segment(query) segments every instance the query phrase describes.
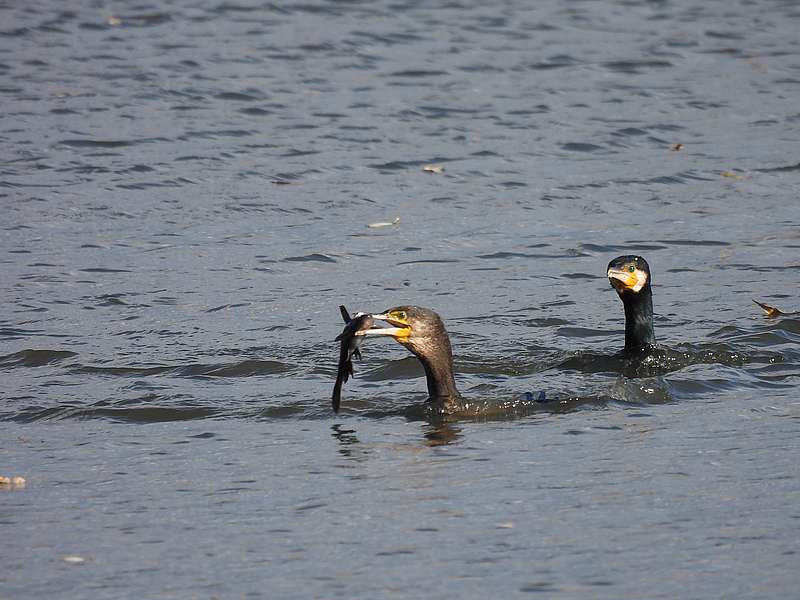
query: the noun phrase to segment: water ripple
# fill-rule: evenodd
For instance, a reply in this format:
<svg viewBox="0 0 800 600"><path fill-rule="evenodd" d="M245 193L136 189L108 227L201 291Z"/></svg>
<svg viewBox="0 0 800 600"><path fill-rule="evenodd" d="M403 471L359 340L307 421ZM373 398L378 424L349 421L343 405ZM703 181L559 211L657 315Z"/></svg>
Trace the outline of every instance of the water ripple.
<svg viewBox="0 0 800 600"><path fill-rule="evenodd" d="M77 353L69 351L38 349L27 349L4 356L0 356L0 369L5 369L27 367L38 367L56 363L72 357L77 356Z"/></svg>

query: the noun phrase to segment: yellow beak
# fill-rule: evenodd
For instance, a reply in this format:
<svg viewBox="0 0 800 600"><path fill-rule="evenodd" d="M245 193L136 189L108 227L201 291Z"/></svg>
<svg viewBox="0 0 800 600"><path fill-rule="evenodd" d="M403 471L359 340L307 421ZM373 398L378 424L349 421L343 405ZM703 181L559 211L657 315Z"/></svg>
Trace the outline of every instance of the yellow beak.
<svg viewBox="0 0 800 600"><path fill-rule="evenodd" d="M638 282L638 279L635 274L624 270L614 269L608 269L607 275L612 284L617 288L620 283L623 288L634 288ZM619 284L615 283L619 281Z"/></svg>
<svg viewBox="0 0 800 600"><path fill-rule="evenodd" d="M412 332L411 327L404 323L391 318L388 314L373 314L373 319L384 321L392 325L398 325L394 327L374 328L357 332L356 335L373 336L390 336L396 339L409 338Z"/></svg>

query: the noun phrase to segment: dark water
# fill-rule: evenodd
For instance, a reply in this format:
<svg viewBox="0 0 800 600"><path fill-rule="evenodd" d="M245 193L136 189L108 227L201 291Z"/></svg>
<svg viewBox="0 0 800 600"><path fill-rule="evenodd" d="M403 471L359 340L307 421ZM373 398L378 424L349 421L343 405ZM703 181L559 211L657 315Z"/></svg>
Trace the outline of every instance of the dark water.
<svg viewBox="0 0 800 600"><path fill-rule="evenodd" d="M765 319L751 297L798 311L800 271L800 8L793 2L473 2L273 2L0 3L0 203L0 371L2 378L0 475L24 475L26 488L0 490L0 598L409 597L699 598L788 598L798 590L800 317ZM330 412L341 304L371 312L410 302L438 310L452 333L459 389L478 404L508 407L505 417L437 422L407 412L426 397L419 364L392 341L371 341L344 392L340 416ZM642 253L653 268L657 336L666 350L667 368L629 370L612 356L622 345L623 309L603 273L611 257ZM554 403L519 407L520 394L541 389ZM394 226L367 228L400 217Z"/></svg>

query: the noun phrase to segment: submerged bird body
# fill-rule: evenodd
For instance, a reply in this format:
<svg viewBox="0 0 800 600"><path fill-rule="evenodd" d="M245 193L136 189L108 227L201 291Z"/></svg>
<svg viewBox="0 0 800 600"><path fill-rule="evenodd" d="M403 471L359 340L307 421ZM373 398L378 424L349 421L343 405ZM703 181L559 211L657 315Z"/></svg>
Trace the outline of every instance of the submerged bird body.
<svg viewBox="0 0 800 600"><path fill-rule="evenodd" d="M618 257L610 262L607 269L607 276L623 303L625 312L625 353L631 353L640 352L655 347L656 343L653 321L653 311L650 268L646 260L639 256L628 255Z"/></svg>
<svg viewBox="0 0 800 600"><path fill-rule="evenodd" d="M414 354L421 363L425 371L430 402L441 406L444 412L452 411L461 398L456 386L453 371L453 357L450 341L443 322L437 313L431 310L416 306L400 306L389 309L381 314L372 315L373 319L388 322L393 327L360 330L357 335L362 336L390 336Z"/></svg>
<svg viewBox="0 0 800 600"><path fill-rule="evenodd" d="M334 412L338 412L341 400L341 387L353 373L352 357L361 358L359 347L365 339L357 333L370 328L374 325L374 318L370 314L357 313L351 317L343 305L339 307L346 324L341 334L334 339L337 341L341 341L337 377L332 396L332 405Z"/></svg>

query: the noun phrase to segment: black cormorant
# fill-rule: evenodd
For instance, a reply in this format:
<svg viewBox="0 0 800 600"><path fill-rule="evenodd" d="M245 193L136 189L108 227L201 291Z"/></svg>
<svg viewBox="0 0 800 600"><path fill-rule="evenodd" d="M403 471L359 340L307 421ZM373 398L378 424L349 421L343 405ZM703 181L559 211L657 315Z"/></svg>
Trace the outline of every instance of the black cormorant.
<svg viewBox="0 0 800 600"><path fill-rule="evenodd" d="M617 292L624 305L625 315L625 353L636 353L654 348L656 344L653 322L653 312L650 269L646 260L640 256L633 255L619 256L610 262L607 269L607 275L611 284Z"/></svg>

